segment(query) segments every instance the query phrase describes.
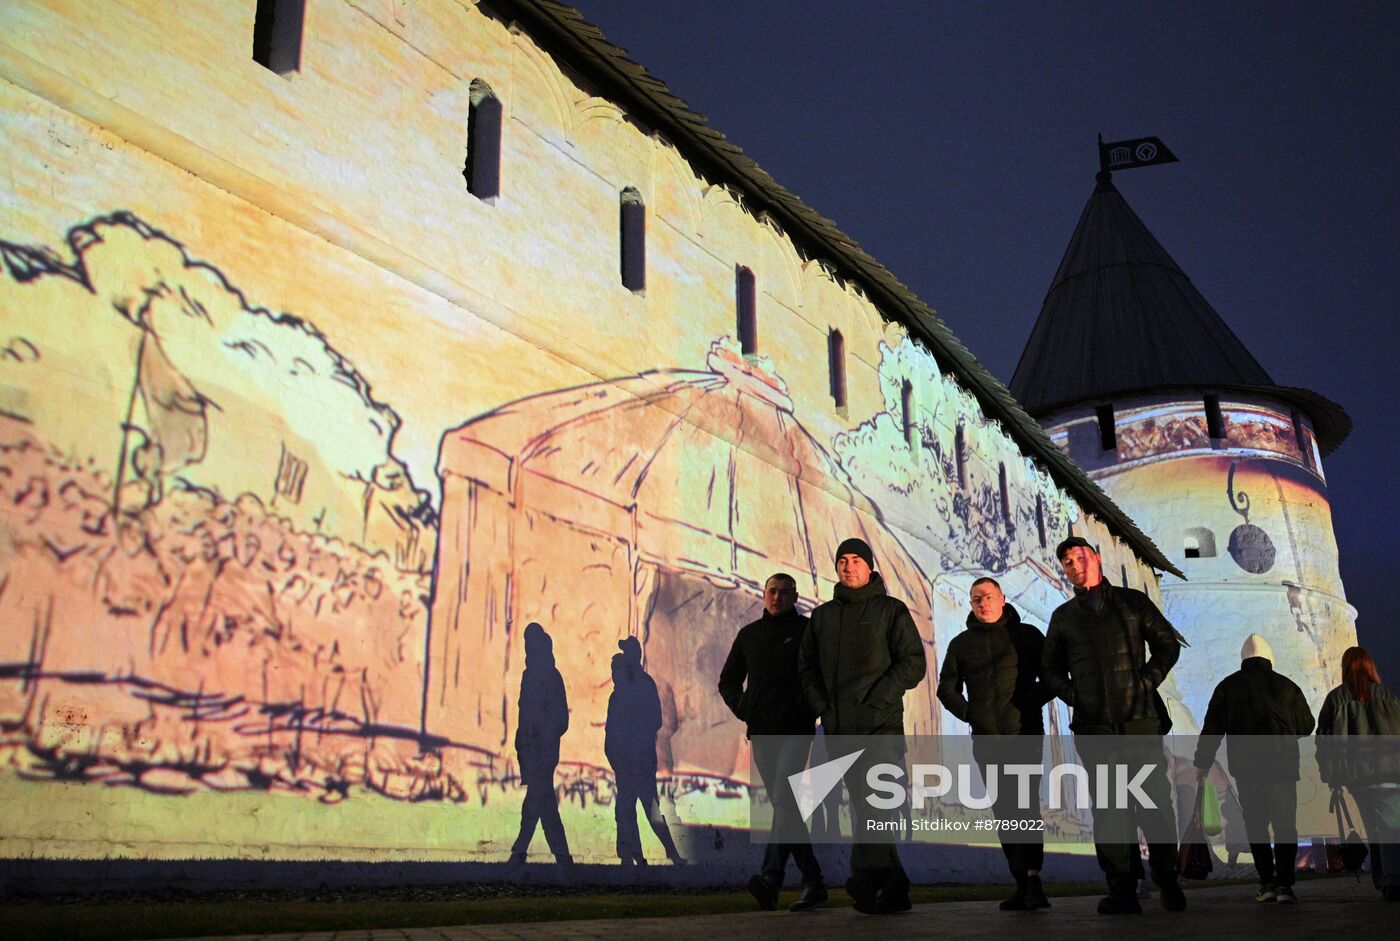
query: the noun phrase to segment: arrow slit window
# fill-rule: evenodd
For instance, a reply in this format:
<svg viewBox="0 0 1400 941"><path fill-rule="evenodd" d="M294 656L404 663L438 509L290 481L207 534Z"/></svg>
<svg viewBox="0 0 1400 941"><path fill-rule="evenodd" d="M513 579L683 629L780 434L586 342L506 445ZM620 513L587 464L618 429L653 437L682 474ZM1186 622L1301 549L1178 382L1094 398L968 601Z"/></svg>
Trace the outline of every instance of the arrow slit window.
<svg viewBox="0 0 1400 941"><path fill-rule="evenodd" d="M489 85L480 79L474 79L470 84L469 99L467 155L463 173L469 192L485 202L499 196L500 184L500 155L503 111L501 104Z"/></svg>
<svg viewBox="0 0 1400 941"><path fill-rule="evenodd" d="M272 71L282 75L299 70L304 18L304 0L257 0L254 20L253 57L255 61Z"/></svg>
<svg viewBox="0 0 1400 941"><path fill-rule="evenodd" d="M1208 434L1213 443L1218 442L1225 437L1223 423L1223 417L1219 397L1214 395L1204 397L1204 403Z"/></svg>
<svg viewBox="0 0 1400 941"><path fill-rule="evenodd" d="M756 310L756 290L753 272L745 266L736 266L736 309L737 331L742 353L746 355L758 353Z"/></svg>
<svg viewBox="0 0 1400 941"><path fill-rule="evenodd" d="M954 456L959 487L967 488L966 450L964 425L960 422L956 427L954 445Z"/></svg>
<svg viewBox="0 0 1400 941"><path fill-rule="evenodd" d="M1102 451L1116 451L1116 436L1114 407L1111 403L1097 406L1095 410Z"/></svg>
<svg viewBox="0 0 1400 941"><path fill-rule="evenodd" d="M912 447L914 442L913 400L913 390L912 383L906 378L901 384L901 418L903 435L907 445Z"/></svg>
<svg viewBox="0 0 1400 941"><path fill-rule="evenodd" d="M622 190L620 197L620 273L623 286L634 292L642 292L645 287L645 247L646 229L645 206L639 192L632 186Z"/></svg>
<svg viewBox="0 0 1400 941"><path fill-rule="evenodd" d="M1007 471L1005 463L1001 462L999 466L999 492L1001 513L1006 527L1010 530L1012 520Z"/></svg>
<svg viewBox="0 0 1400 941"><path fill-rule="evenodd" d="M845 356L845 347L844 338L839 330L831 329L829 336L829 359L830 393L837 408L845 408L847 400Z"/></svg>

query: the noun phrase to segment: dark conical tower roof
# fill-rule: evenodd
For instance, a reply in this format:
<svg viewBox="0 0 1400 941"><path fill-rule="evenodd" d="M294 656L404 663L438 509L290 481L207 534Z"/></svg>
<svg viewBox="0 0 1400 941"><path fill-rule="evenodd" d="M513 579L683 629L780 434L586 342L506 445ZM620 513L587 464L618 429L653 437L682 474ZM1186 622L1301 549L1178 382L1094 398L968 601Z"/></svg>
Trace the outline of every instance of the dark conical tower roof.
<svg viewBox="0 0 1400 941"><path fill-rule="evenodd" d="M1279 398L1302 409L1311 419L1323 454L1329 453L1348 435L1352 423L1340 406L1308 390L1278 386L1160 244L1112 184L1110 173L1101 172L1055 275L1030 338L1010 384L1010 390L1030 413L1039 417L1060 408L1123 394L1179 389L1255 392Z"/></svg>

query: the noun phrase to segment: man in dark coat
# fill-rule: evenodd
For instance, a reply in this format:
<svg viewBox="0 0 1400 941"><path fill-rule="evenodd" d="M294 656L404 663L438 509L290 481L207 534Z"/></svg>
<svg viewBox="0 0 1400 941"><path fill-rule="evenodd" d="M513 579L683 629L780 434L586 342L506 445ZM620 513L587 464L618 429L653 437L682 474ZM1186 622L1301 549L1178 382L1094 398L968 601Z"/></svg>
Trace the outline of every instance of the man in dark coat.
<svg viewBox="0 0 1400 941"><path fill-rule="evenodd" d="M768 791L773 816L761 874L750 879L749 888L764 910L775 910L788 857L792 856L802 875L803 893L789 910L808 911L828 905L828 896L821 870L787 778L802 772L808 763L815 722L805 702L798 677L798 654L809 620L797 611L797 587L794 577L779 572L765 582L763 616L739 630L719 677L719 692L734 715L745 723L755 765Z"/></svg>
<svg viewBox="0 0 1400 941"><path fill-rule="evenodd" d="M1054 611L1048 629L1042 661L1042 681L1073 710L1071 725L1075 746L1092 781L1121 765L1133 769L1152 768L1140 787L1153 809L1129 796L1133 808L1115 806L1117 794L1101 794L1093 787L1095 841L1099 864L1105 873L1110 892L1097 906L1101 914L1141 913L1137 898L1136 833L1140 825L1148 840L1152 874L1160 889L1163 907L1171 911L1184 911L1187 902L1178 882L1176 830L1171 788L1163 757L1162 737L1171 724L1158 689L1180 654L1178 634L1144 592L1110 585L1103 577L1101 555L1084 538L1074 536L1057 546L1057 556L1075 595Z"/></svg>
<svg viewBox="0 0 1400 941"><path fill-rule="evenodd" d="M531 622L524 631L525 667L522 675L515 740L521 781L526 787L519 834L512 848L511 861L513 865L523 864L537 825L542 825L548 846L559 865L568 866L572 861L559 811L554 776L560 755L560 739L569 727L568 704L563 680L555 664L551 639L540 624Z"/></svg>
<svg viewBox="0 0 1400 941"><path fill-rule="evenodd" d="M1264 637L1251 633L1241 649L1241 669L1225 678L1216 686L1208 705L1194 759L1199 787L1213 764L1223 736L1226 740L1227 761L1236 785L1248 840L1260 882L1256 901L1290 903L1297 901L1293 889L1297 848L1297 782L1300 776L1298 738L1312 734L1315 722L1303 692L1294 682L1273 670L1273 653ZM1274 845L1269 844L1272 825Z"/></svg>
<svg viewBox="0 0 1400 941"><path fill-rule="evenodd" d="M995 580L985 576L974 581L970 593L971 610L966 630L951 640L940 672L937 690L938 699L951 714L971 726L974 753L987 787L992 787L988 768L1004 768L1011 764L1041 766L1044 728L1042 710L1050 695L1039 679L1044 637L1036 627L1023 623ZM1044 854L1040 806L1040 775L1031 775L1028 787L1029 805L1018 807L1019 782L1007 776L999 776L992 814L998 820L1027 821L1029 825L998 830L1002 847L1017 886L1012 896L1001 903L1002 910L1026 910L1049 907L1040 878Z"/></svg>
<svg viewBox="0 0 1400 941"><path fill-rule="evenodd" d="M894 842L904 820L900 809L881 810L868 802L867 772L878 763L903 764L905 754L903 696L923 679L927 670L923 643L906 604L888 595L883 579L874 569L873 552L865 541L853 537L842 542L835 553L838 578L833 599L814 610L799 656L799 676L810 711L821 718L825 735L836 737L826 739L833 759L862 749L844 777L851 800L852 821L851 876L846 886L859 912L888 913L910 910L909 883Z"/></svg>

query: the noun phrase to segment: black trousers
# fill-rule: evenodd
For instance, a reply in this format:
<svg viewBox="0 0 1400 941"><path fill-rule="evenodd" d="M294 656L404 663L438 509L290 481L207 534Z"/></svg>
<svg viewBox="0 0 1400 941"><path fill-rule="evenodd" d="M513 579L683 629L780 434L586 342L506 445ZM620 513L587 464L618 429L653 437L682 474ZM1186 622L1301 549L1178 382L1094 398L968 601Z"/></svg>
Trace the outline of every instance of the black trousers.
<svg viewBox="0 0 1400 941"><path fill-rule="evenodd" d="M996 796L992 806L993 816L999 821L1026 821L1035 825L1041 820L1040 793L1042 774L1028 776L1028 803L1022 808L1018 799L1021 778L1008 774L1003 770L1009 765L1033 765L1043 768L1043 735L1010 735L1005 736L973 736L973 751L985 784L989 786L989 765L998 767ZM1044 858L1044 837L1042 832L1031 827L1000 829L998 835L1011 873L1019 880L1031 870L1041 870Z"/></svg>
<svg viewBox="0 0 1400 941"><path fill-rule="evenodd" d="M904 806L887 809L877 808L867 800L873 792L867 783L869 771L877 764L892 764L905 769L905 743L903 733L854 736L833 736L826 740L831 759L841 757L859 749L864 749L843 777L850 801L852 828L850 860L852 879L863 892L883 891L888 896L908 892L909 882L898 853L897 843L907 834L907 795Z"/></svg>
<svg viewBox="0 0 1400 941"><path fill-rule="evenodd" d="M1297 785L1295 781L1235 779L1247 838L1261 885L1290 886L1294 884L1297 852Z"/></svg>
<svg viewBox="0 0 1400 941"><path fill-rule="evenodd" d="M823 884L822 871L811 846L809 835L788 780L790 775L799 774L806 768L812 741L811 735L785 735L781 736L757 736L751 741L753 759L766 788L772 808L773 816L763 862L762 875L775 890L783 884L787 860L791 857L801 873L803 886Z"/></svg>
<svg viewBox="0 0 1400 941"><path fill-rule="evenodd" d="M1149 865L1157 882L1177 879L1177 834L1170 779L1167 772L1161 734L1096 735L1075 733L1074 744L1089 775L1097 859L1112 888L1126 892L1142 871L1136 842L1139 829L1146 835L1149 847ZM1129 794L1124 806L1119 806L1117 786L1111 786L1105 794L1099 793L1100 768L1107 768L1109 782L1115 782L1120 774L1120 765L1131 780L1143 766L1150 767L1150 773L1139 786L1154 807L1148 807Z"/></svg>

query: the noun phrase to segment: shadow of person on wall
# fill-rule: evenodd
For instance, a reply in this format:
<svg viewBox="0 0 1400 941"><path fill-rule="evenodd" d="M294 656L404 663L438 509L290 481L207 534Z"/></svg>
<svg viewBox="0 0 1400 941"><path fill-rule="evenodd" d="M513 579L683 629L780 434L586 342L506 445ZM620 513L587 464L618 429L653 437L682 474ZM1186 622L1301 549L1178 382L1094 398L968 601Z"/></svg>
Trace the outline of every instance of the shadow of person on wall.
<svg viewBox="0 0 1400 941"><path fill-rule="evenodd" d="M522 676L515 741L521 782L526 786L526 794L522 805L520 830L511 852L510 865L522 867L537 824L542 826L548 846L559 866L570 866L572 861L559 811L554 776L560 757L560 740L570 724L565 685L555 663L551 639L540 624L531 622L524 631L525 667Z"/></svg>
<svg viewBox="0 0 1400 941"><path fill-rule="evenodd" d="M605 726L604 750L616 780L614 807L617 830L617 854L624 867L647 865L642 851L635 807L639 802L650 826L674 865L684 865L658 801L657 788L657 737L664 721L657 686L642 666L640 642L631 636L619 642L620 653L612 657L611 666L614 689L609 698Z"/></svg>

